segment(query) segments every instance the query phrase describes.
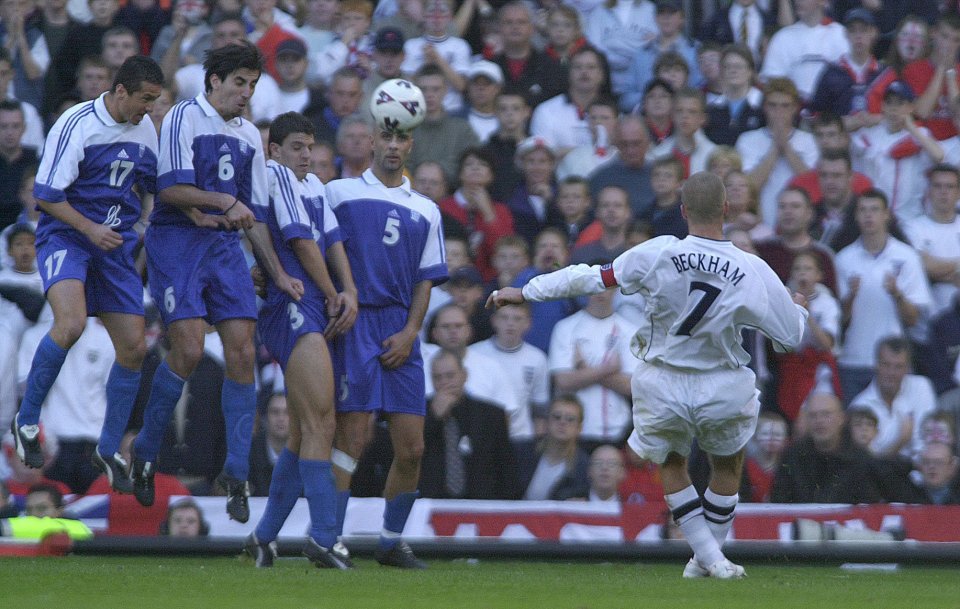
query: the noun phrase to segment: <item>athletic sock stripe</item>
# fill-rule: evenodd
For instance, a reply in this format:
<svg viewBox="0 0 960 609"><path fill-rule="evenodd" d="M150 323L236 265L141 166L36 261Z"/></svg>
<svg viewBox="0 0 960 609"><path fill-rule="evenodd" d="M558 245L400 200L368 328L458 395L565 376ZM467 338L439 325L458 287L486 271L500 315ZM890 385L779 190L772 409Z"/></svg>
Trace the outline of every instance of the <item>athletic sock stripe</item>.
<svg viewBox="0 0 960 609"><path fill-rule="evenodd" d="M703 506L706 511L721 516L726 516L732 514L736 508L736 503L727 507L722 507L715 504L704 498L703 501Z"/></svg>
<svg viewBox="0 0 960 609"><path fill-rule="evenodd" d="M731 515L725 518L718 518L705 510L704 515L705 519L709 522L720 525L721 524L725 524L733 520L734 516L735 515Z"/></svg>
<svg viewBox="0 0 960 609"><path fill-rule="evenodd" d="M671 514L674 520L679 523L681 519L698 509L702 509L702 500L699 498L690 501L679 506L671 511Z"/></svg>

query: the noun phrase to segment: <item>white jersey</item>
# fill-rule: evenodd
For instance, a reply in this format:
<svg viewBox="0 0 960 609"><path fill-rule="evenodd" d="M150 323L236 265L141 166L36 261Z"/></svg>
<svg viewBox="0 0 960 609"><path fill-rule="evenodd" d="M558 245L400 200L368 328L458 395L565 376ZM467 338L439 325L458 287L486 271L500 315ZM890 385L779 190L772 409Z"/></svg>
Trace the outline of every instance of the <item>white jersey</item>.
<svg viewBox="0 0 960 609"><path fill-rule="evenodd" d="M939 222L926 215L904 225L904 229L912 245L920 252L937 258L952 259L960 259L960 216L955 217L953 221L948 223ZM929 317L932 318L952 305L953 296L958 292L957 286L950 282L937 282L930 285L934 302Z"/></svg>
<svg viewBox="0 0 960 609"><path fill-rule="evenodd" d="M828 64L838 61L845 54L849 53L849 44L844 27L838 23L819 23L811 27L800 21L779 30L770 40L760 74L761 79L765 82L776 77L790 78L796 85L802 98L810 99L814 93L821 74Z"/></svg>
<svg viewBox="0 0 960 609"><path fill-rule="evenodd" d="M762 222L773 229L776 225L777 217L777 197L795 174L788 161L782 155L776 162L760 192L760 213ZM738 138L735 146L742 159L744 172L752 172L762 161L773 145L773 140L767 127L742 133ZM813 136L808 133L795 128L788 142L808 167L814 167L819 157L819 151Z"/></svg>
<svg viewBox="0 0 960 609"><path fill-rule="evenodd" d="M443 58L454 72L466 77L470 67L471 51L469 44L461 38L450 36L439 38L418 37L408 40L404 43L404 51L405 57L400 68L402 73L411 78L428 61L424 50L428 45L433 47L439 56ZM448 89L443 101L443 106L448 113L458 113L464 108L464 95L448 84Z"/></svg>
<svg viewBox="0 0 960 609"><path fill-rule="evenodd" d="M509 378L516 392L518 409L510 413L509 428L511 440L529 439L534 436L532 414L534 407L548 405L550 398L549 374L546 354L541 350L523 341L517 348L510 350L499 347L493 337L470 346L469 350L484 355L500 364L503 372L502 378Z"/></svg>
<svg viewBox="0 0 960 609"><path fill-rule="evenodd" d="M544 138L553 148L575 148L579 146L589 146L593 143L589 125L585 115L570 99L568 95L564 93L547 100L538 105L532 115L530 123L530 132L532 136L538 136Z"/></svg>
<svg viewBox="0 0 960 609"><path fill-rule="evenodd" d="M793 302L788 291L770 267L758 257L740 250L729 241L720 241L691 235L682 240L669 236L662 236L637 245L615 259L612 265L597 266L577 265L532 279L522 290L526 300L536 301L596 293L618 284L624 294L640 293L645 297L646 315L632 342L633 353L643 361L693 371L733 369L745 366L750 358L741 345L741 329L755 328L771 339L777 350L795 349L801 342L808 311Z"/></svg>

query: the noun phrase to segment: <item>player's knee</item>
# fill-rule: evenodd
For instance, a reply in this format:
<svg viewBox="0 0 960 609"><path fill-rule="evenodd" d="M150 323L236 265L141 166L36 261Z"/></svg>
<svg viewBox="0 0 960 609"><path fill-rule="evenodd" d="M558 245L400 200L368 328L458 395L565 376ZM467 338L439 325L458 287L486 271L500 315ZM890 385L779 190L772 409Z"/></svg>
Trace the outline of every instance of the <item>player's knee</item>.
<svg viewBox="0 0 960 609"><path fill-rule="evenodd" d="M175 342L171 340L171 350L168 356L168 360L176 373L189 376L196 367L203 355L203 342L188 339Z"/></svg>
<svg viewBox="0 0 960 609"><path fill-rule="evenodd" d="M131 369L139 369L145 358L147 350L145 341L141 339L130 344L124 345L117 349L116 355L118 364Z"/></svg>
<svg viewBox="0 0 960 609"><path fill-rule="evenodd" d="M51 335L58 344L63 347L68 348L75 344L83 333L86 327L86 317L69 317L64 319L57 319L51 331Z"/></svg>
<svg viewBox="0 0 960 609"><path fill-rule="evenodd" d="M424 452L424 444L422 440L416 441L412 440L405 442L401 445L394 447L396 464L400 467L412 469L419 468Z"/></svg>
<svg viewBox="0 0 960 609"><path fill-rule="evenodd" d="M233 345L228 349L224 351L225 361L228 370L243 371L249 370L252 371L254 367L255 357L255 352L252 342L246 342Z"/></svg>

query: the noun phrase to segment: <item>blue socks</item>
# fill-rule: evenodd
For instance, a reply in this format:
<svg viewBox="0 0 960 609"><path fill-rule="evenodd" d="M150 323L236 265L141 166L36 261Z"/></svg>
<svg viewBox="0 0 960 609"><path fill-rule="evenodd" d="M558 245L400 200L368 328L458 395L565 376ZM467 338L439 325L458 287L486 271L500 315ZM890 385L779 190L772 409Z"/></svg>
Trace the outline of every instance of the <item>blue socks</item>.
<svg viewBox="0 0 960 609"><path fill-rule="evenodd" d="M254 418L256 407L256 392L254 384L241 384L226 378L223 383L221 396L222 408L225 420L227 452L224 468L225 473L238 480L246 482L249 472L249 456Z"/></svg>
<svg viewBox="0 0 960 609"><path fill-rule="evenodd" d="M300 496L303 486L298 456L284 447L275 465L270 484L268 501L263 514L255 530L256 538L263 543L270 543L276 539L282 526L292 510Z"/></svg>
<svg viewBox="0 0 960 609"><path fill-rule="evenodd" d="M22 401L17 419L17 426L38 425L42 405L57 378L69 351L57 345L47 333L42 339L34 355L26 383L25 395Z"/></svg>
<svg viewBox="0 0 960 609"><path fill-rule="evenodd" d="M118 452L122 436L126 429L136 396L139 389L141 374L139 370L132 370L115 363L111 369L106 385L106 407L105 418L100 437L98 446L100 454L105 457L110 457Z"/></svg>
<svg viewBox="0 0 960 609"><path fill-rule="evenodd" d="M300 458L299 463L300 475L303 482L304 493L307 499L311 523L310 536L318 545L330 549L337 541L337 520L336 513L337 501L335 485L330 461L309 460Z"/></svg>
<svg viewBox="0 0 960 609"><path fill-rule="evenodd" d="M383 528L379 540L379 548L386 550L391 549L398 543L407 519L412 509L413 504L419 495L418 491L401 493L392 499L386 501Z"/></svg>
<svg viewBox="0 0 960 609"><path fill-rule="evenodd" d="M347 489L342 491L336 491L336 534L339 536L343 534L343 530L348 503L351 496L351 489Z"/></svg>
<svg viewBox="0 0 960 609"><path fill-rule="evenodd" d="M144 461L155 462L161 445L164 433L184 387L185 380L176 375L169 367L165 359L158 367L155 373L151 388L151 393L144 414L143 426L134 442L134 450L136 458Z"/></svg>

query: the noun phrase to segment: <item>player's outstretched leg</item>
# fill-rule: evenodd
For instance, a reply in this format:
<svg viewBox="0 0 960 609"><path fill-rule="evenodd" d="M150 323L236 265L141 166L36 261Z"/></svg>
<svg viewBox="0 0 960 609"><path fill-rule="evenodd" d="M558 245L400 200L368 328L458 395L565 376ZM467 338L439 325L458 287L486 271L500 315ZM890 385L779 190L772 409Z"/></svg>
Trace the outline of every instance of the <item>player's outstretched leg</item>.
<svg viewBox="0 0 960 609"><path fill-rule="evenodd" d="M75 279L66 279L53 284L48 289L47 296L54 314L54 323L49 333L42 338L33 358L26 382L25 393L18 412L11 425L17 455L26 466L37 469L43 467L43 456L39 439L39 420L42 405L57 378L69 351L82 334L86 326L87 315L84 283Z"/></svg>
<svg viewBox="0 0 960 609"><path fill-rule="evenodd" d="M296 503L302 491L302 483L300 477L298 458L295 452L290 449L288 444L281 452L273 470L267 504L260 521L254 531L248 536L243 550L252 557L257 567L271 567L276 556L276 539L283 525ZM296 421L291 411L291 430Z"/></svg>
<svg viewBox="0 0 960 609"><path fill-rule="evenodd" d="M418 415L394 413L389 418L390 431L394 452L394 457L387 479L384 492L386 501L383 526L374 558L382 565L410 569L426 569L427 565L416 557L408 544L401 539L402 532L415 500L419 494L416 489L419 479L423 448L423 417Z"/></svg>
<svg viewBox="0 0 960 609"><path fill-rule="evenodd" d="M334 448L331 452L331 461L336 487L336 518L335 531L338 540L334 547L340 554L349 557L349 552L342 539L347 509L351 493L350 489L352 478L357 466L359 457L365 449L368 430L372 413L361 411L343 411L337 413Z"/></svg>

